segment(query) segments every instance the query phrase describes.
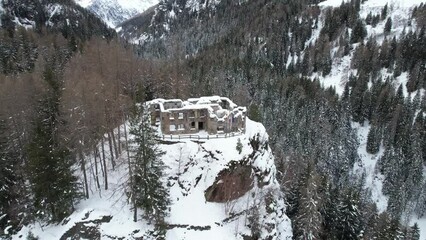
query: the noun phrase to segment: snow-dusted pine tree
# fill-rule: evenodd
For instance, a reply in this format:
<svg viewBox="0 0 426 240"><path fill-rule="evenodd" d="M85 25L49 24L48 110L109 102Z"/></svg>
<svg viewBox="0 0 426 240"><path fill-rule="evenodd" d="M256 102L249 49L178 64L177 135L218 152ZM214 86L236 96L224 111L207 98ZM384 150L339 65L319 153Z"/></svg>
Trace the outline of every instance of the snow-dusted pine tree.
<svg viewBox="0 0 426 240"><path fill-rule="evenodd" d="M156 133L150 124L149 114L142 105L135 105L132 116L130 119L130 134L134 136L131 141L131 162L132 174L130 183L130 194L134 207L134 221L137 221L137 208L141 208L144 212L144 217L150 220L154 220L157 226L161 227L164 223L164 218L167 214L167 210L169 203L169 196L168 189L164 186L162 181L163 171L165 167L160 157L165 153L158 146L156 138Z"/></svg>
<svg viewBox="0 0 426 240"><path fill-rule="evenodd" d="M367 138L367 144L366 148L367 152L371 154L375 154L378 153L380 146L381 140L379 132L379 129L374 125L372 125L369 131Z"/></svg>
<svg viewBox="0 0 426 240"><path fill-rule="evenodd" d="M302 190L300 202L300 208L299 213L296 219L296 224L298 225L298 229L300 229L300 236L297 237L297 239L304 239L308 240L319 239L322 231L322 222L323 220L320 212L321 204L321 198L318 186L320 182L320 177L310 165L307 170L306 177L306 187Z"/></svg>
<svg viewBox="0 0 426 240"><path fill-rule="evenodd" d="M13 191L13 187L16 181L14 172L13 171L14 166L8 150L9 146L9 139L6 135L6 122L0 118L0 187L0 229L5 229L6 225L10 218L9 211L13 201L15 201ZM0 237L2 234L0 232Z"/></svg>

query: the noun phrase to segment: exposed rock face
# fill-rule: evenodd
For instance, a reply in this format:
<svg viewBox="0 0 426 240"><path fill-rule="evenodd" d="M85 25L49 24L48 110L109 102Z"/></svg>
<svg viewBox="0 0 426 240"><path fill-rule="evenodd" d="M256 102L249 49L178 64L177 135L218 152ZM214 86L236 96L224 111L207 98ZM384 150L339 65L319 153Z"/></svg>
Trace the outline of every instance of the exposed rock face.
<svg viewBox="0 0 426 240"><path fill-rule="evenodd" d="M99 230L99 225L110 222L112 218L112 216L104 216L100 219L99 219L88 221L83 221L75 223L75 225L66 232L65 233L60 239L61 240L72 239L72 240L76 239L91 239L95 240L97 239L101 239L101 234ZM90 213L90 211L87 215L87 218Z"/></svg>
<svg viewBox="0 0 426 240"><path fill-rule="evenodd" d="M221 171L216 178L214 183L205 191L205 195L206 201L211 202L217 202L222 203L239 198L252 189L254 184L253 179L252 168L247 165L243 165L238 162L231 162L230 167Z"/></svg>

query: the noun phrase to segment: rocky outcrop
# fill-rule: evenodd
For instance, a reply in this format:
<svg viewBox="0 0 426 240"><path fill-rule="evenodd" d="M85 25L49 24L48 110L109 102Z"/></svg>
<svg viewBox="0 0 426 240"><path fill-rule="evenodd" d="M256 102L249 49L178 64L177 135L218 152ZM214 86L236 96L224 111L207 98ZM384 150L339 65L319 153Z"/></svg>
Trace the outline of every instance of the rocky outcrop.
<svg viewBox="0 0 426 240"><path fill-rule="evenodd" d="M253 179L252 169L250 166L241 164L242 163L233 161L229 163L229 167L221 171L217 176L213 184L205 191L205 195L206 201L211 202L217 202L222 203L237 199L239 198L252 189L254 184Z"/></svg>
<svg viewBox="0 0 426 240"><path fill-rule="evenodd" d="M102 218L94 220L78 222L66 232L65 233L60 239L61 240L72 239L70 240L79 239L91 239L95 240L97 239L101 239L101 234L99 230L99 225L110 222L112 218L112 216L103 216Z"/></svg>

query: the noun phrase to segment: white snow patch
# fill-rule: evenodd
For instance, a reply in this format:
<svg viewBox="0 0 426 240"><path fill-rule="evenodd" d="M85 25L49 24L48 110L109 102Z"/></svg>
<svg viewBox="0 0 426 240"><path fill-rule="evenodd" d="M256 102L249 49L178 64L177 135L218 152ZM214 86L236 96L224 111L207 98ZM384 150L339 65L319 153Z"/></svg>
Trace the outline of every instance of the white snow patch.
<svg viewBox="0 0 426 240"><path fill-rule="evenodd" d="M75 0L75 2L81 6L81 7L86 8L90 5L92 4L93 0Z"/></svg>
<svg viewBox="0 0 426 240"><path fill-rule="evenodd" d="M345 56L342 58L336 58L338 57L333 58L332 68L330 74L323 76L321 74L315 73L310 77L313 79L317 78L321 83L324 88L333 87L336 91L337 94L342 95L345 87L345 85L348 80L350 75L357 72L351 69L350 70L350 66L352 55L351 53L349 56Z"/></svg>
<svg viewBox="0 0 426 240"><path fill-rule="evenodd" d="M367 139L368 133L370 129L370 125L366 122L363 126L358 123L352 123L352 127L357 130L358 139L360 144L357 151L360 158L362 162L355 163L353 171L357 176L362 176L362 174L365 174L365 188L371 191L371 198L376 204L379 212L386 211L388 198L382 193L382 188L384 177L381 173L376 170L376 165L378 160L383 156L384 152L384 147L380 145L380 151L376 154L371 154L366 151Z"/></svg>

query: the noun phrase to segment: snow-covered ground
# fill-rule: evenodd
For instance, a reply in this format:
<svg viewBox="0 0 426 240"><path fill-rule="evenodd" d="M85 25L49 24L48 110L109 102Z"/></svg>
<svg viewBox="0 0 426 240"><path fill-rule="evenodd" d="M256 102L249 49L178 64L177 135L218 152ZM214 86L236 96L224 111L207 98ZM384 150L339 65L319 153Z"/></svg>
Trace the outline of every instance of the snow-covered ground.
<svg viewBox="0 0 426 240"><path fill-rule="evenodd" d="M352 127L357 130L358 139L360 144L357 151L360 158L361 162L355 164L353 172L359 176L365 173L366 188L371 191L371 197L376 204L379 211L380 212L386 211L388 198L382 194L382 188L384 177L376 168L377 161L383 156L384 151L384 147L382 146L377 154L372 154L368 153L366 149L368 133L370 129L370 126L367 122L362 125L358 123L353 123Z"/></svg>
<svg viewBox="0 0 426 240"><path fill-rule="evenodd" d="M249 140L258 134L260 143L264 144L268 141L268 136L263 125L247 119L247 131L243 135L222 139L203 140L199 142L189 140L178 140L172 143L162 144L161 148L167 153L162 157L167 168L164 179L170 187L171 204L169 217L166 219L167 223L176 226L167 231L166 239L170 240L229 239L242 239L241 234L250 234L248 215L253 207L258 206L260 218L259 222L260 226L268 226L269 230L265 227L260 228L263 238L268 234L274 235L274 239L291 239L292 234L290 221L284 213L285 208L284 199L275 178L275 171L274 158L269 147L260 149L253 154L253 149ZM97 190L93 175L93 159L89 156L87 170L90 174L89 181L91 195L89 199L81 201L76 207L76 211L68 218L64 224L48 224L39 222L23 228L13 239L19 239L21 235L26 236L30 232L44 240L58 239L62 236L77 223L84 222L90 226L98 226L94 223L87 223L92 220L100 219L104 216L112 216L110 222L98 225L102 238L111 237L130 239L137 237L147 237L147 233L154 228L139 216L139 222L133 222L131 207L125 192L125 188L128 177L126 153L124 151L117 163L115 171L110 168L108 177L109 189L104 191L103 178L101 177L101 190ZM251 153L249 164L256 172L254 187L240 198L224 203L207 202L204 195L207 188L213 184L219 172L226 168L229 162L247 159ZM241 153L237 151L236 146L239 138L243 146ZM258 182L270 182L266 186L258 187ZM266 212L266 196L268 196L268 203L269 213ZM197 230L196 227L208 227L203 230ZM259 178L256 173L265 173Z"/></svg>

